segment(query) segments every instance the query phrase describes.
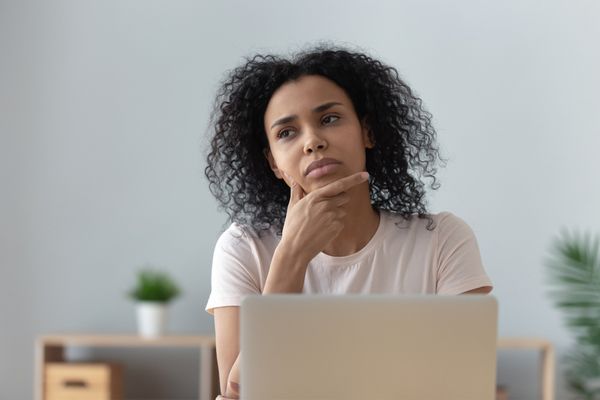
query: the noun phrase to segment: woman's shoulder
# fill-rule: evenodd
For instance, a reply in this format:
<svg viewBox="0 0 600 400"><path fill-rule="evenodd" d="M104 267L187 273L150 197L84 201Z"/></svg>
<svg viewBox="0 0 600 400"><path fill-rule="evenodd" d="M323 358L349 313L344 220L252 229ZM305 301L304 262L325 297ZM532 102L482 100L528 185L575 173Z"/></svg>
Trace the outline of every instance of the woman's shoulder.
<svg viewBox="0 0 600 400"><path fill-rule="evenodd" d="M247 246L259 242L270 242L279 240L279 235L274 227L264 230L257 230L250 226L244 225L237 222L232 222L227 229L224 230L220 235L217 241L218 246L232 247L241 246Z"/></svg>
<svg viewBox="0 0 600 400"><path fill-rule="evenodd" d="M400 229L422 229L424 228L431 231L438 229L443 229L454 226L467 224L462 219L450 211L444 211L437 213L429 213L420 215L415 213L407 216L401 214L388 211L381 211L381 215L388 221Z"/></svg>
<svg viewBox="0 0 600 400"><path fill-rule="evenodd" d="M387 221L386 226L386 240L406 242L407 238L411 238L409 241L415 245L420 245L432 249L454 248L461 243L475 241L475 234L471 227L461 218L449 211L445 211L437 213L430 213L419 216L418 214L411 215L407 218L401 215L388 213L384 214Z"/></svg>

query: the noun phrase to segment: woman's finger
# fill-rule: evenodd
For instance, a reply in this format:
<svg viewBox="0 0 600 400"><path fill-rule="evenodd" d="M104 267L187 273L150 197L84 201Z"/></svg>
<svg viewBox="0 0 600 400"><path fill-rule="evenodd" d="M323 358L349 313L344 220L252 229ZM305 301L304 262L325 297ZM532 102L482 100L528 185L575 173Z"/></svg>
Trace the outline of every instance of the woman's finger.
<svg viewBox="0 0 600 400"><path fill-rule="evenodd" d="M292 207L299 201L303 198L305 194L301 186L296 182L288 175L286 173L286 176L290 184L290 198L288 206L288 209Z"/></svg>
<svg viewBox="0 0 600 400"><path fill-rule="evenodd" d="M350 196L347 192L343 192L334 197L330 199L331 204L332 204L337 207L340 207L350 202Z"/></svg>
<svg viewBox="0 0 600 400"><path fill-rule="evenodd" d="M330 183L318 189L310 194L315 193L315 196L324 197L332 197L368 180L369 174L363 171L340 179Z"/></svg>

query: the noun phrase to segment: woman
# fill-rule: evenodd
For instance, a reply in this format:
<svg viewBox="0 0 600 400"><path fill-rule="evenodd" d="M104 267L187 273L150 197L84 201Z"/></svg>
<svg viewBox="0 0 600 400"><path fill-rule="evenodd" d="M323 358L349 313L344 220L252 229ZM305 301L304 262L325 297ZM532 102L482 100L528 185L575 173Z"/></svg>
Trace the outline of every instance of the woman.
<svg viewBox="0 0 600 400"><path fill-rule="evenodd" d="M317 47L288 59L259 54L231 72L218 94L212 120L215 128L206 170L211 190L233 222L217 241L213 260L212 289L206 310L214 315L221 392L227 398L239 398L239 306L244 295L280 293L358 293L435 294L490 293L492 285L483 268L476 240L471 229L462 220L450 213L427 214L424 178L431 179L431 189L438 189L435 176L439 154L430 114L422 108L421 101L399 77L396 70L364 54L333 47Z"/></svg>

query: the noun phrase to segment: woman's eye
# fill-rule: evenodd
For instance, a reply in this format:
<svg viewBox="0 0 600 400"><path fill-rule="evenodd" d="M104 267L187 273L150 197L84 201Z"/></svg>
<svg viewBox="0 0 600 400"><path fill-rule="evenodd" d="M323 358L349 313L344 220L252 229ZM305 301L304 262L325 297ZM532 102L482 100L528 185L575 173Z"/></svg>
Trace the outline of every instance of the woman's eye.
<svg viewBox="0 0 600 400"><path fill-rule="evenodd" d="M339 117L334 115L326 115L322 120L322 122L326 124L334 122L339 119Z"/></svg>
<svg viewBox="0 0 600 400"><path fill-rule="evenodd" d="M292 130L288 129L284 129L277 134L277 138L282 139L283 139L291 135Z"/></svg>

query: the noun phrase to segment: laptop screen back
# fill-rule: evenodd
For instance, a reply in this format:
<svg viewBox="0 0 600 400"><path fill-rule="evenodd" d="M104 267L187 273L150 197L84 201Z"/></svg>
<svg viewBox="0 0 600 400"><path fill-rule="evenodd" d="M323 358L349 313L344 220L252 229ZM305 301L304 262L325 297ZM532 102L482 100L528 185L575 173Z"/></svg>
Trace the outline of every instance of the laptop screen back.
<svg viewBox="0 0 600 400"><path fill-rule="evenodd" d="M493 296L468 295L460 296L318 295L271 295L247 297L241 306L241 400L346 400L385 399L422 400L493 400L495 396L497 325L497 302Z"/></svg>

